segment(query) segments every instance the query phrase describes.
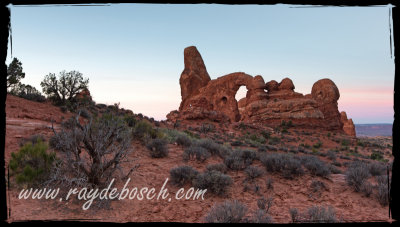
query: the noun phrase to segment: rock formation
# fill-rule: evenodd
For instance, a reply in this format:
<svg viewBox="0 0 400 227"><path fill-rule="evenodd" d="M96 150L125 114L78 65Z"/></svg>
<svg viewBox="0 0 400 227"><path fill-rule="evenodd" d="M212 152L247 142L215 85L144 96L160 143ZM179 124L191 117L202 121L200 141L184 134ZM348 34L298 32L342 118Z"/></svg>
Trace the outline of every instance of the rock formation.
<svg viewBox="0 0 400 227"><path fill-rule="evenodd" d="M179 110L182 110L183 106L185 106L186 101L191 97L199 93L199 88L206 86L209 81L211 80L204 63L202 58L196 47L191 46L184 49L184 63L185 67L182 73L181 72L180 82L182 101Z"/></svg>
<svg viewBox="0 0 400 227"><path fill-rule="evenodd" d="M90 92L86 87L85 89L84 89L76 95L76 98L79 99L84 99L89 101L93 100L92 99Z"/></svg>
<svg viewBox="0 0 400 227"><path fill-rule="evenodd" d="M182 100L178 111L172 111L167 115L167 119L171 121L182 120L198 120L206 119L219 122L247 122L252 123L256 122L273 126L279 125L283 120L290 121L297 126L319 128L330 130L341 130L352 136L355 136L354 126L351 121L341 115L338 110L338 101L340 94L338 89L334 82L329 79L322 79L314 83L310 94L303 95L294 91L295 87L292 80L288 78L284 78L280 83L274 80L265 83L263 77L259 75L254 77L242 72L233 73L211 80L200 54L193 45L184 49L184 56L185 68L181 74L180 81ZM234 97L241 86L245 86L247 90L246 97L238 101Z"/></svg>
<svg viewBox="0 0 400 227"><path fill-rule="evenodd" d="M345 133L353 137L357 136L356 135L355 127L353 123L352 119L348 119L347 116L346 112L343 111L339 114L341 114L341 121L343 124L343 129Z"/></svg>

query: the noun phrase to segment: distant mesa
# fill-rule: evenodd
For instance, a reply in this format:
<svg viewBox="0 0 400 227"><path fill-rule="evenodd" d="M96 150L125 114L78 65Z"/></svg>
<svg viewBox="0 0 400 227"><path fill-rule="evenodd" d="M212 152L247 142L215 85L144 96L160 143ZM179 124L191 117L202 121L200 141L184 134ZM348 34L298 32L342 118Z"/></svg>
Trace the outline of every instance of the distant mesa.
<svg viewBox="0 0 400 227"><path fill-rule="evenodd" d="M182 100L178 111L171 111L167 116L167 120L174 122L178 120L209 120L217 122L234 122L257 123L273 126L279 125L284 121L292 121L293 125L303 127L321 128L327 130L340 130L351 136L355 136L355 128L351 119L347 119L346 112L339 113L338 108L339 90L333 81L329 79L322 79L314 83L310 94L303 95L294 91L295 87L291 78L285 78L280 82L273 80L266 83L262 76L258 75L254 77L243 72L236 72L211 80L203 60L195 45L184 49L184 61L185 67L180 78L180 83ZM238 101L234 97L241 86L245 86L247 90L246 97Z"/></svg>

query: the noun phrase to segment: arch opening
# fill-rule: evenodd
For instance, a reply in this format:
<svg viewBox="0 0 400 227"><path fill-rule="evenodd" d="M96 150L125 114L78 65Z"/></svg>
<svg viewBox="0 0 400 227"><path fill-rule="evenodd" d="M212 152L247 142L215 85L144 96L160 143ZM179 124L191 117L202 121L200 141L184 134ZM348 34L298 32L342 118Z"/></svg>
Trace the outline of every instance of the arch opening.
<svg viewBox="0 0 400 227"><path fill-rule="evenodd" d="M248 91L245 85L241 85L243 86L240 86L235 95L235 99L237 103L240 116L242 115L242 112L244 109L246 102L245 97L246 99L247 91Z"/></svg>

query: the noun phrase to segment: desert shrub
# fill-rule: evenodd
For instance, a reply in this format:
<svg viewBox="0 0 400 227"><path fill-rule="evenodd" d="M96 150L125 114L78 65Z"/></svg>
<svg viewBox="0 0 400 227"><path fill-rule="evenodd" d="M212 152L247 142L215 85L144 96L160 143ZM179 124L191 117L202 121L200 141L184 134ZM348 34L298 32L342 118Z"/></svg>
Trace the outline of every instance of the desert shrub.
<svg viewBox="0 0 400 227"><path fill-rule="evenodd" d="M272 137L272 135L269 139L268 143L271 145L276 145L280 143L281 141L282 140L278 137Z"/></svg>
<svg viewBox="0 0 400 227"><path fill-rule="evenodd" d="M325 164L325 163L314 156L302 156L301 159L301 161L306 169L312 174L318 176L325 177L329 176L331 172L330 171L329 166Z"/></svg>
<svg viewBox="0 0 400 227"><path fill-rule="evenodd" d="M283 177L288 179L292 179L297 176L304 174L304 171L301 165L300 161L294 159L290 159L286 161L284 170L282 172Z"/></svg>
<svg viewBox="0 0 400 227"><path fill-rule="evenodd" d="M78 110L77 114L78 114L82 117L87 119L91 117L91 113L85 108L82 108Z"/></svg>
<svg viewBox="0 0 400 227"><path fill-rule="evenodd" d="M316 192L320 192L320 191L325 189L327 188L325 184L322 182L318 180L312 180L312 182L310 186L310 187L314 193Z"/></svg>
<svg viewBox="0 0 400 227"><path fill-rule="evenodd" d="M266 152L267 150L266 146L262 145L258 147L258 152Z"/></svg>
<svg viewBox="0 0 400 227"><path fill-rule="evenodd" d="M151 139L146 145L147 148L150 152L150 156L153 158L162 158L167 156L169 152L168 149L167 145L167 141L165 139L161 139L157 138L155 139Z"/></svg>
<svg viewBox="0 0 400 227"><path fill-rule="evenodd" d="M122 118L112 113L108 114L104 114L85 123L81 124L77 116L68 120L62 124L62 130L57 134L53 128L55 134L51 140L52 147L60 152L62 163L59 170L53 178L53 182L69 183L65 187L77 185L82 186L101 186L109 181L113 176L117 169L122 174L122 170L119 165L126 161L128 156L132 152L131 145L131 131ZM129 171L122 179L127 177L138 166L133 166Z"/></svg>
<svg viewBox="0 0 400 227"><path fill-rule="evenodd" d="M262 132L261 130L261 134L265 139L269 139L269 138L271 134L269 131L263 130Z"/></svg>
<svg viewBox="0 0 400 227"><path fill-rule="evenodd" d="M267 190L268 189L273 189L273 184L274 182L272 178L268 178L266 181Z"/></svg>
<svg viewBox="0 0 400 227"><path fill-rule="evenodd" d="M297 148L293 147L290 147L288 150L288 152L296 154L299 152Z"/></svg>
<svg viewBox="0 0 400 227"><path fill-rule="evenodd" d="M65 106L60 106L60 109L62 113L66 113L68 110L69 109Z"/></svg>
<svg viewBox="0 0 400 227"><path fill-rule="evenodd" d="M312 206L312 207L308 209L308 213L309 221L315 223L332 223L337 222L337 220L335 212L333 208L334 207L328 206L330 207L326 208L322 206Z"/></svg>
<svg viewBox="0 0 400 227"><path fill-rule="evenodd" d="M333 160L331 161L335 161L337 157L336 154L336 152L332 150L328 150L327 155L328 159Z"/></svg>
<svg viewBox="0 0 400 227"><path fill-rule="evenodd" d="M29 100L38 102L42 102L46 101L46 98L42 95L40 91L39 91L34 87L30 85L24 84L18 81L14 81L17 83L11 85L11 89L9 92L10 94Z"/></svg>
<svg viewBox="0 0 400 227"><path fill-rule="evenodd" d="M250 165L254 162L253 161L257 159L257 153L255 151L251 150L241 150L241 155L242 159L244 159L246 165Z"/></svg>
<svg viewBox="0 0 400 227"><path fill-rule="evenodd" d="M328 165L330 172L334 174L340 174L343 172L339 169L334 165Z"/></svg>
<svg viewBox="0 0 400 227"><path fill-rule="evenodd" d="M253 166L248 166L245 170L245 172L248 178L252 180L261 176L264 172L263 170L257 167Z"/></svg>
<svg viewBox="0 0 400 227"><path fill-rule="evenodd" d="M289 179L293 179L294 176L298 176L303 175L304 171L301 165L300 161L297 160L293 158L293 156L289 154L284 154L274 153L272 154L265 154L261 155L260 160L262 163L266 168L268 172L278 172L282 173L285 178Z"/></svg>
<svg viewBox="0 0 400 227"><path fill-rule="evenodd" d="M166 139L169 143L173 143L175 142L179 145L185 146L189 146L192 143L191 138L192 136L188 134L191 132L187 131L184 132L173 129L164 128L160 128L159 130L159 134L162 134L162 138Z"/></svg>
<svg viewBox="0 0 400 227"><path fill-rule="evenodd" d="M247 211L247 209L245 205L236 200L232 201L225 201L224 203L216 205L213 206L210 211L205 218L205 222L212 223L237 223L242 222L245 215Z"/></svg>
<svg viewBox="0 0 400 227"><path fill-rule="evenodd" d="M242 141L238 140L234 140L236 141L231 142L231 146L242 146L243 145Z"/></svg>
<svg viewBox="0 0 400 227"><path fill-rule="evenodd" d="M201 139L197 141L196 141L195 145L201 147L205 148L211 155L218 155L222 157L224 157L228 152L229 154L229 149L226 147L220 144L214 142L213 140L209 139Z"/></svg>
<svg viewBox="0 0 400 227"><path fill-rule="evenodd" d="M225 165L229 168L233 170L241 170L252 164L252 163L256 158L257 157L256 152L248 150L234 150L234 151L227 155L224 160Z"/></svg>
<svg viewBox="0 0 400 227"><path fill-rule="evenodd" d="M228 156L226 158L225 156L224 163L229 169L236 170L241 170L245 168L246 168L246 166L243 159L234 151L233 153Z"/></svg>
<svg viewBox="0 0 400 227"><path fill-rule="evenodd" d="M251 134L248 138L253 141L260 144L265 144L266 140L262 135L260 136L259 136L255 134Z"/></svg>
<svg viewBox="0 0 400 227"><path fill-rule="evenodd" d="M39 134L35 134L31 136L30 137L21 139L20 143L20 147L24 146L25 144L30 142L33 146L34 145L40 141L43 142L47 141L46 140L43 135Z"/></svg>
<svg viewBox="0 0 400 227"><path fill-rule="evenodd" d="M182 146L187 147L191 145L192 143L191 139L185 134L181 134L177 136L176 141L177 144Z"/></svg>
<svg viewBox="0 0 400 227"><path fill-rule="evenodd" d="M133 129L133 134L134 138L138 138L140 140L144 142L150 139L154 139L158 137L159 135L159 134L156 129L154 129L150 122L149 122L145 120L140 120L140 121L136 123Z"/></svg>
<svg viewBox="0 0 400 227"><path fill-rule="evenodd" d="M218 171L222 173L226 173L227 172L227 168L225 164L223 163L220 163L216 164L210 164L206 166L206 170L209 171Z"/></svg>
<svg viewBox="0 0 400 227"><path fill-rule="evenodd" d="M263 210L256 210L252 218L251 223L264 223L268 224L273 223L273 221L270 215L269 215Z"/></svg>
<svg viewBox="0 0 400 227"><path fill-rule="evenodd" d="M352 163L351 163L346 172L345 177L347 182L349 186L352 186L355 191L358 192L360 191L362 185L370 176L369 170L366 164L362 162L354 162Z"/></svg>
<svg viewBox="0 0 400 227"><path fill-rule="evenodd" d="M380 163L373 162L368 164L369 171L372 176L377 176L385 174L386 170L386 166Z"/></svg>
<svg viewBox="0 0 400 227"><path fill-rule="evenodd" d="M346 139L342 139L341 144L343 147L347 147L350 143L350 140Z"/></svg>
<svg viewBox="0 0 400 227"><path fill-rule="evenodd" d="M136 125L137 121L135 117L131 114L125 114L124 119L124 120L129 127L134 127Z"/></svg>
<svg viewBox="0 0 400 227"><path fill-rule="evenodd" d="M390 190L390 187L388 187L388 183L390 184L392 182L388 182L388 178L387 176L383 175L379 176L376 176L377 183L377 192L376 197L379 202L382 206L385 206L389 204L389 197L388 199L389 194L388 190Z"/></svg>
<svg viewBox="0 0 400 227"><path fill-rule="evenodd" d="M370 158L373 160L383 160L384 157L383 157L382 153L375 151L370 155Z"/></svg>
<svg viewBox="0 0 400 227"><path fill-rule="evenodd" d="M265 213L269 213L268 212L271 207L273 203L273 197L267 197L269 198L262 197L257 200L257 205L259 209L264 211Z"/></svg>
<svg viewBox="0 0 400 227"><path fill-rule="evenodd" d="M361 186L360 189L360 190L366 197L370 197L370 196L373 192L373 188L372 184L367 181L364 181Z"/></svg>
<svg viewBox="0 0 400 227"><path fill-rule="evenodd" d="M334 161L333 160L332 165L339 167L343 166L342 165L340 162Z"/></svg>
<svg viewBox="0 0 400 227"><path fill-rule="evenodd" d="M289 211L292 222L292 223L296 223L300 221L300 214L297 208L290 208Z"/></svg>
<svg viewBox="0 0 400 227"><path fill-rule="evenodd" d="M218 171L217 171L211 170L213 171L205 171L205 172L198 175L197 176L193 181L193 186L198 188L201 189L206 189L217 195L221 196L225 195L226 192L228 188L233 182L230 176L224 174Z"/></svg>
<svg viewBox="0 0 400 227"><path fill-rule="evenodd" d="M187 183L191 183L193 179L195 179L199 173L199 172L190 166L180 166L170 170L170 172L171 182L176 185L181 186L182 186Z"/></svg>
<svg viewBox="0 0 400 227"><path fill-rule="evenodd" d="M46 98L34 87L30 85L26 85L21 83L18 83L16 87L14 87L11 91L11 93L19 97L29 100L39 102L45 102L46 100Z"/></svg>
<svg viewBox="0 0 400 227"><path fill-rule="evenodd" d="M389 204L389 200L388 195L389 195L387 185L378 185L377 188L377 192L376 197L381 205L383 206L387 206Z"/></svg>
<svg viewBox="0 0 400 227"><path fill-rule="evenodd" d="M279 149L275 146L269 145L266 145L266 148L270 151L276 151Z"/></svg>
<svg viewBox="0 0 400 227"><path fill-rule="evenodd" d="M205 133L205 134L209 132L214 132L215 130L215 125L211 124L209 124L203 123L200 127L200 129L199 129L201 133Z"/></svg>
<svg viewBox="0 0 400 227"><path fill-rule="evenodd" d="M316 142L318 143L313 144L313 148L314 148L318 149L322 147L322 142L320 141Z"/></svg>
<svg viewBox="0 0 400 227"><path fill-rule="evenodd" d="M50 171L56 158L56 154L53 152L48 153L47 150L48 146L38 138L36 142L33 145L30 141L22 147L20 149L18 152L12 152L10 162L9 164L11 175L15 176L16 182L19 185L33 186L41 183L47 178Z"/></svg>
<svg viewBox="0 0 400 227"><path fill-rule="evenodd" d="M187 161L196 159L198 161L203 162L212 155L205 149L205 148L197 146L191 146L187 148L186 147L183 153L183 160Z"/></svg>

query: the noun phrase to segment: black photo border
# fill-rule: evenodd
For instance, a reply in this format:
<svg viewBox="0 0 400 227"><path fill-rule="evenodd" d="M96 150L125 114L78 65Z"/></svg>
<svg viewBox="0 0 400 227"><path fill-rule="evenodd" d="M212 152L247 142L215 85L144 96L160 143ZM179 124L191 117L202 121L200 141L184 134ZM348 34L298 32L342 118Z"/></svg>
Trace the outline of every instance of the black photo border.
<svg viewBox="0 0 400 227"><path fill-rule="evenodd" d="M394 0L329 0L325 1L321 0L272 0L256 1L252 0L248 1L186 1L128 1L98 0L94 1L74 0L69 1L65 0L8 0L1 1L2 5L0 13L2 19L1 28L1 44L0 48L2 65L0 67L2 77L1 86L1 111L0 109L1 128L0 145L2 149L0 160L0 186L0 199L1 203L0 210L2 222L6 224L8 210L6 199L5 164L5 160L4 156L5 152L6 116L5 110L6 98L6 74L7 68L6 61L8 44L9 40L12 48L12 33L10 17L11 13L7 5L11 4L16 5L30 5L34 6L49 5L69 5L73 4L79 6L102 5L124 3L169 3L178 4L182 3L189 4L207 3L228 4L258 4L263 5L286 4L304 5L304 7L335 6L372 6L393 4L392 10L393 28L392 32L394 40L390 38L391 44L393 41L393 46L398 48L391 49L395 64L394 87L394 115L392 141L393 139L392 153L394 157L392 172L392 182L390 192L389 209L388 213L395 224L400 218L400 188L397 183L400 182L399 175L400 162L399 151L400 138L399 131L400 126L399 111L399 101L400 91L398 86L399 74L400 46L399 42L400 20L399 6L398 1ZM53 221L48 224L56 224L52 222L61 222L68 221L68 224L83 224L80 222L85 220L64 220L62 221ZM29 221L21 223L34 224L45 224L45 221ZM385 222L376 224L390 224ZM104 222L100 224L108 224Z"/></svg>

